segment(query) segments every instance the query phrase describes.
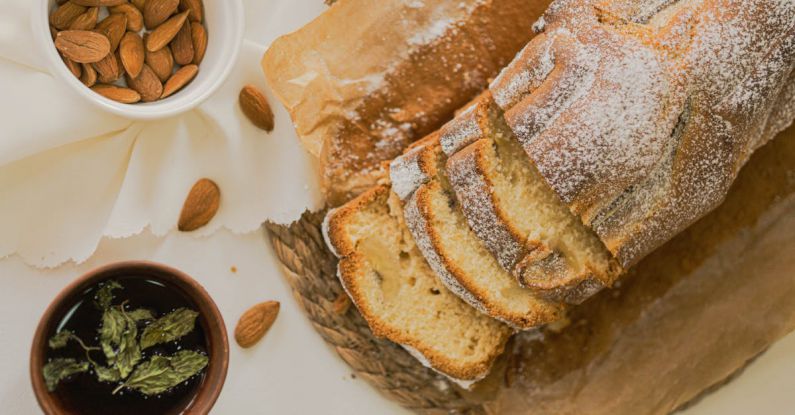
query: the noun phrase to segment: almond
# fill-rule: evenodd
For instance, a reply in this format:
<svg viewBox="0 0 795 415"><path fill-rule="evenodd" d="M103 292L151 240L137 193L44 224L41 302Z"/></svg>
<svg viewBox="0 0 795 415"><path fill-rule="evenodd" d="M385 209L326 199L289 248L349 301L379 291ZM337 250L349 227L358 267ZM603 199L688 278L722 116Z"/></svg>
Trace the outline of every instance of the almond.
<svg viewBox="0 0 795 415"><path fill-rule="evenodd" d="M122 71L117 58L114 53L110 53L100 61L93 64L94 68L98 75L98 81L104 83L113 83L121 77Z"/></svg>
<svg viewBox="0 0 795 415"><path fill-rule="evenodd" d="M146 44L147 50L152 51L158 50L170 43L179 31L187 19L187 11L170 18L165 22L149 33ZM148 0L152 2L156 0Z"/></svg>
<svg viewBox="0 0 795 415"><path fill-rule="evenodd" d="M127 73L133 77L137 77L140 73L145 60L145 51L142 38L137 33L127 32L121 40L119 50L121 63Z"/></svg>
<svg viewBox="0 0 795 415"><path fill-rule="evenodd" d="M143 12L145 5L146 0L131 0L131 2L139 11Z"/></svg>
<svg viewBox="0 0 795 415"><path fill-rule="evenodd" d="M59 32L56 37L55 44L56 48L66 57L76 62L83 63L90 63L99 61L109 54L110 50L110 43L106 37L100 34L89 31L68 30Z"/></svg>
<svg viewBox="0 0 795 415"><path fill-rule="evenodd" d="M171 42L170 45L175 62L180 65L186 65L193 62L194 53L190 21L186 21Z"/></svg>
<svg viewBox="0 0 795 415"><path fill-rule="evenodd" d="M120 5L111 7L109 10L111 14L124 14L127 18L127 30L136 33L143 29L143 16L140 10L131 4L125 3Z"/></svg>
<svg viewBox="0 0 795 415"><path fill-rule="evenodd" d="M215 215L220 205L221 194L220 189L214 181L204 178L196 182L191 189L183 205L178 224L178 230L185 232L189 232L200 228L207 224Z"/></svg>
<svg viewBox="0 0 795 415"><path fill-rule="evenodd" d="M58 29L51 25L49 27L52 40L54 41L57 35L58 31Z"/></svg>
<svg viewBox="0 0 795 415"><path fill-rule="evenodd" d="M82 6L95 7L107 7L119 5L127 2L127 0L71 0L72 2Z"/></svg>
<svg viewBox="0 0 795 415"><path fill-rule="evenodd" d="M49 21L52 26L59 30L64 30L68 29L72 22L85 12L87 8L76 4L70 1L65 3L56 9L50 16Z"/></svg>
<svg viewBox="0 0 795 415"><path fill-rule="evenodd" d="M109 99L119 102L129 104L138 102L141 98L139 93L132 89L109 84L98 84L91 87L93 91Z"/></svg>
<svg viewBox="0 0 795 415"><path fill-rule="evenodd" d="M265 96L255 85L247 85L239 92L239 101L242 111L251 122L256 126L268 132L272 131L274 127L274 116Z"/></svg>
<svg viewBox="0 0 795 415"><path fill-rule="evenodd" d="M174 66L174 60L170 48L167 46L159 50L153 52L147 51L145 61L147 65L149 65L161 81L164 82L171 77Z"/></svg>
<svg viewBox="0 0 795 415"><path fill-rule="evenodd" d="M206 51L208 40L207 34L206 30L203 25L199 24L191 24L192 39L194 52L194 56L193 63L198 65L202 61Z"/></svg>
<svg viewBox="0 0 795 415"><path fill-rule="evenodd" d="M176 12L179 4L179 0L147 0L144 5L143 12L144 22L146 28L152 30L164 23L170 16Z"/></svg>
<svg viewBox="0 0 795 415"><path fill-rule="evenodd" d="M110 42L112 52L115 52L118 47L121 40L126 31L127 23L127 17L123 14L112 14L97 24L95 31L102 34L108 38Z"/></svg>
<svg viewBox="0 0 795 415"><path fill-rule="evenodd" d="M240 318L235 329L234 335L237 342L242 348L248 348L256 344L267 332L273 324L278 315L280 308L280 303L276 301L268 301L256 305L247 310Z"/></svg>
<svg viewBox="0 0 795 415"><path fill-rule="evenodd" d="M76 18L69 26L69 30L92 30L96 27L98 19L99 12L99 8L95 7L91 7L87 11Z"/></svg>
<svg viewBox="0 0 795 415"><path fill-rule="evenodd" d="M81 64L63 56L61 56L65 64L70 71L75 77L80 78L82 74L82 69Z"/></svg>
<svg viewBox="0 0 795 415"><path fill-rule="evenodd" d="M203 19L203 7L202 0L179 0L179 11L190 11L189 18L192 22L197 22L201 23Z"/></svg>
<svg viewBox="0 0 795 415"><path fill-rule="evenodd" d="M81 82L88 87L94 86L97 81L97 72L91 64L82 64L82 73L80 77Z"/></svg>
<svg viewBox="0 0 795 415"><path fill-rule="evenodd" d="M148 65L144 64L138 76L136 77L126 76L127 85L139 93L143 102L150 102L159 99L163 91L163 85L157 76Z"/></svg>
<svg viewBox="0 0 795 415"><path fill-rule="evenodd" d="M163 88L163 92L160 98L166 98L182 88L194 79L199 69L197 65L190 64L180 68L167 80Z"/></svg>

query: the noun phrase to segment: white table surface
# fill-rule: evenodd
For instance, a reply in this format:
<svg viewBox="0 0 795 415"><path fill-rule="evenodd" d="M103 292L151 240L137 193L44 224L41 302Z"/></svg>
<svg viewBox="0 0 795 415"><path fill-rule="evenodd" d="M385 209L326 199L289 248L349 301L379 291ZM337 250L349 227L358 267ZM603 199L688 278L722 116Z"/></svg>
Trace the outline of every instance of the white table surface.
<svg viewBox="0 0 795 415"><path fill-rule="evenodd" d="M34 329L42 312L56 293L72 279L95 267L119 260L139 259L152 260L174 266L190 274L205 286L217 303L231 332L240 314L251 305L266 300L279 300L282 305L279 317L267 336L252 349L243 350L232 341L229 373L224 389L214 410L216 414L396 414L405 412L395 404L385 399L361 379L352 379L350 369L314 330L294 299L276 264L274 255L261 232L237 237L224 231L209 238L199 240L177 232L161 239L146 234L122 240L104 240L96 254L87 263L48 270L32 269L14 257L0 260L0 382L0 401L3 414L20 415L39 413L29 382L28 371L29 347ZM775 345L738 379L689 410L685 415L745 415L749 414L772 415L795 413L795 336L791 335Z"/></svg>

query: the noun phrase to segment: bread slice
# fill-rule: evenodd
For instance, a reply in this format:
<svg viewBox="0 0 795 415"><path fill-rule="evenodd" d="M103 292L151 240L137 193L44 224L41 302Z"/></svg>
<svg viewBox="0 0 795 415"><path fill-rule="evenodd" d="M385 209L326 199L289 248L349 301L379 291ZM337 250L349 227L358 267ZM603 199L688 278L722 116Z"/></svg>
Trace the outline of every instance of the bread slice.
<svg viewBox="0 0 795 415"><path fill-rule="evenodd" d="M403 156L396 159L390 167L391 177L399 195L405 199L405 216L407 225L421 251L432 268L448 288L477 309L518 329L530 329L559 319L563 313L563 305L540 298L530 290L520 286L516 279L499 265L495 259L469 227L443 172L445 156L437 136L429 136Z"/></svg>
<svg viewBox="0 0 795 415"><path fill-rule="evenodd" d="M466 382L476 381L486 375L498 355L502 353L506 342L512 332L509 327L478 312L443 287L418 250L405 226L399 200L387 186L377 186L337 209L329 212L324 222L323 231L329 246L339 258L338 275L344 287L376 336L381 336L400 344L428 366L454 379Z"/></svg>
<svg viewBox="0 0 795 415"><path fill-rule="evenodd" d="M480 103L481 131L485 137L467 145L471 141L454 132L463 128L450 123L441 134L443 148L452 155L446 163L447 174L469 225L504 268L511 271L523 285L552 300L579 303L605 286L609 286L620 273L620 267L595 234L570 212L534 167L504 121L501 110L488 95Z"/></svg>

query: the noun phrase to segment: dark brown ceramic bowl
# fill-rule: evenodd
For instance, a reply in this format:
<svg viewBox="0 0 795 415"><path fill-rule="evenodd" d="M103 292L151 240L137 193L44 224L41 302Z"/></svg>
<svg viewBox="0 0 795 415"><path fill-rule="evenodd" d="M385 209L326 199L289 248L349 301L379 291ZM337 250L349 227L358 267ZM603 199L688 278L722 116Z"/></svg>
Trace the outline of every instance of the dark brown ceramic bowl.
<svg viewBox="0 0 795 415"><path fill-rule="evenodd" d="M131 261L111 264L94 270L82 276L63 289L47 308L42 317L35 332L31 350L30 373L34 393L44 413L50 415L73 414L56 397L47 390L42 373L42 368L46 361L46 353L49 335L55 331L55 327L70 306L85 290L102 281L119 277L140 276L163 281L180 290L195 303L202 318L198 320L201 324L206 337L209 362L205 376L189 406L183 413L192 415L207 414L216 402L225 381L229 360L229 347L226 329L221 315L216 305L204 288L196 281L185 273L161 264L141 261Z"/></svg>

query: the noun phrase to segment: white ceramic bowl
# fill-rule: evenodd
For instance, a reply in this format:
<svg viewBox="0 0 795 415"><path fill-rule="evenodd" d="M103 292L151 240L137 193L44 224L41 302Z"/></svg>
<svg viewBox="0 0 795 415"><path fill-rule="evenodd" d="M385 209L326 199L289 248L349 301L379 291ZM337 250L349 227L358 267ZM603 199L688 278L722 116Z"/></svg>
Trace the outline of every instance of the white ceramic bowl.
<svg viewBox="0 0 795 415"><path fill-rule="evenodd" d="M200 69L195 79L180 91L165 99L147 103L125 104L110 100L92 91L84 85L70 72L61 59L52 41L49 29L49 15L55 6L56 0L39 0L33 11L32 24L37 43L41 51L45 56L53 75L67 84L78 94L101 109L127 118L148 120L169 117L190 110L199 104L217 89L227 77L236 61L243 35L244 27L243 5L241 0L204 0L204 21L208 34L208 44L205 56L199 67Z"/></svg>

